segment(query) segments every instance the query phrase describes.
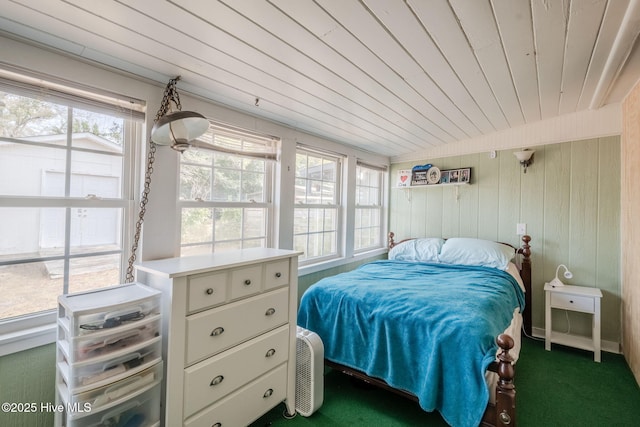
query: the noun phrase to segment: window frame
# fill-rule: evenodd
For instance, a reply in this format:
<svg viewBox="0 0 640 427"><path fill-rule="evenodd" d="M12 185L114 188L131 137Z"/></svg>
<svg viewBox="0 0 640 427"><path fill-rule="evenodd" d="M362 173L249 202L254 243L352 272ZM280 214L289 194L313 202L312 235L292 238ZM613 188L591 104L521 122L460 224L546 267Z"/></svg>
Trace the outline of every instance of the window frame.
<svg viewBox="0 0 640 427"><path fill-rule="evenodd" d="M71 159L73 153L95 153L101 155L112 155L122 158L122 173L119 185L119 198L81 197L66 195L61 197L47 196L0 195L4 208L62 208L68 210L76 208L122 209L118 216L120 225L119 235L120 249L92 252L90 256L120 254L119 273L120 284L124 282L128 260L128 253L131 242L130 235L135 214L134 191L136 179L136 161L143 149L144 103L138 100L122 98L97 89L77 88L66 86L46 80L44 76L33 77L0 69L0 91L66 106L68 117L74 117L72 110L88 110L124 118L122 153L116 153L79 147L73 145L72 120L68 121L64 145L15 138L3 137L4 142L63 150L67 159L64 170L65 180L71 180L72 168ZM0 357L6 355L55 342L57 334L57 319L58 307L49 309L0 319ZM70 262L83 256L69 250L69 234L65 231L65 250L61 256L16 259L3 265L11 265L38 261L44 259L60 259ZM63 283L61 293L65 293L68 285L68 277ZM128 103L133 107L129 110L125 107Z"/></svg>
<svg viewBox="0 0 640 427"><path fill-rule="evenodd" d="M303 268L328 262L333 260L342 259L345 255L345 245L342 237L345 224L344 212L345 212L343 196L346 192L345 186L344 169L346 164L345 160L346 156L338 153L312 148L298 144L295 151L296 160L299 152L319 157L323 159L334 161L336 165L335 169L336 173L334 201L334 204L310 203L296 203L294 197L294 203L293 207L294 211L294 226L293 230L294 250L296 236L310 234L307 227L307 233L295 233L295 211L298 209L320 209L329 208L335 210L335 222L336 220L335 232L336 252L331 254L318 256L310 258L304 257L299 257L299 266ZM294 173L294 181L299 180L296 169ZM324 234L324 227L323 230L320 234ZM296 168L297 170L297 159L296 161ZM308 237L307 239L307 248L308 246Z"/></svg>
<svg viewBox="0 0 640 427"><path fill-rule="evenodd" d="M211 152L213 156L218 155L233 156L238 159L261 159L265 162L263 196L263 201L236 201L204 200L200 199L192 200L183 200L180 196L180 191L178 189L176 205L178 219L176 223L177 229L179 256L188 256L182 252L184 248L210 245L212 250L206 253L215 253L216 244L231 242L239 242L241 247L245 247L243 242L259 240L254 237L244 238L244 217L245 209L259 208L265 211L264 239L264 247L271 247L275 240L275 200L276 154L275 154L281 139L268 135L264 135L213 121L210 121L209 130L194 145L196 149ZM219 208L242 209L243 215L240 227L241 238L217 241L215 231L215 218L212 222L212 240L194 243L182 243L182 230L183 210L195 208L214 209ZM230 149L229 147L220 146L215 143L215 135L219 135L225 139L236 139L255 147L255 144L264 144L264 150L256 152ZM206 165L185 161L181 156L177 173L178 188L181 186L181 173L183 165L207 167L211 172L211 186L210 190L213 194L215 170L215 157L211 158L211 163ZM250 170L236 169L237 171L254 173Z"/></svg>
<svg viewBox="0 0 640 427"><path fill-rule="evenodd" d="M384 228L383 217L385 209L385 185L387 171L386 167L372 165L357 160L355 170L356 177L355 182L354 209L353 244L353 254L359 254L386 247L384 236L385 226ZM356 226L358 211L363 209L370 210L374 210L378 212L379 243L376 245L356 248L356 233L358 229ZM362 168L379 173L378 180L378 205L362 205L358 204L358 188L360 187L357 182L358 168ZM369 186L367 188L373 188Z"/></svg>

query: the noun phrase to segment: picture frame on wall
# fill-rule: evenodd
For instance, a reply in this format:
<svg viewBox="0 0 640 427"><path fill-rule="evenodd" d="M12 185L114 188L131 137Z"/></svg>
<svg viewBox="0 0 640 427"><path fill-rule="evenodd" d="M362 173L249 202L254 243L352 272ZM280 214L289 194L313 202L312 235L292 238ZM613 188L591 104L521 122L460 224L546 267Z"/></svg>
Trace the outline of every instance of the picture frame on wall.
<svg viewBox="0 0 640 427"><path fill-rule="evenodd" d="M459 182L470 182L471 173L471 169L469 168L463 168L465 169L460 169Z"/></svg>
<svg viewBox="0 0 640 427"><path fill-rule="evenodd" d="M445 170L441 171L440 184L467 183L471 183L471 168L462 168L458 169L453 169Z"/></svg>
<svg viewBox="0 0 640 427"><path fill-rule="evenodd" d="M398 188L406 188L410 187L411 183L412 176L412 172L409 168L409 170L399 170L398 173L397 177L396 186Z"/></svg>

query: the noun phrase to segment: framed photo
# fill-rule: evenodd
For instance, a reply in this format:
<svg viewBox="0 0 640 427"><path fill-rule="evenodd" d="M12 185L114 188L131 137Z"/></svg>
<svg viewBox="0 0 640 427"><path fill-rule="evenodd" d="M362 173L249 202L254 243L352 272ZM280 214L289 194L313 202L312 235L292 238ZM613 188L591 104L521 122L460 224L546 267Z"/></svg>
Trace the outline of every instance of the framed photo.
<svg viewBox="0 0 640 427"><path fill-rule="evenodd" d="M440 184L457 183L471 183L471 168L462 168L460 169L455 169L445 170L441 171L441 175Z"/></svg>
<svg viewBox="0 0 640 427"><path fill-rule="evenodd" d="M409 187L411 184L412 175L412 171L410 170L399 170L398 173L396 185L397 188Z"/></svg>
<svg viewBox="0 0 640 427"><path fill-rule="evenodd" d="M459 182L470 182L471 173L471 169L470 168L466 168L464 169L460 169Z"/></svg>

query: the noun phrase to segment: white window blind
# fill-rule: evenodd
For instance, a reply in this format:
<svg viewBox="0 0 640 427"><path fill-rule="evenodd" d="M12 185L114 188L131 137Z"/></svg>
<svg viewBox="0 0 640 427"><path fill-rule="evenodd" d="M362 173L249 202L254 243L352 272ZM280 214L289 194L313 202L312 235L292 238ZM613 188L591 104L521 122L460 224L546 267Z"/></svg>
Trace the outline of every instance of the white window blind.
<svg viewBox="0 0 640 427"><path fill-rule="evenodd" d="M24 71L20 73L5 69L0 69L0 91L6 92L31 98L37 100L86 110L140 122L145 120L146 106L144 102L136 99L104 92L98 94L95 89L85 88L73 83L66 85L45 79L35 74Z"/></svg>
<svg viewBox="0 0 640 427"><path fill-rule="evenodd" d="M213 121L210 121L209 130L195 142L195 146L199 148L222 152L238 156L249 157L270 160L277 160L277 146L279 138L272 136L264 135Z"/></svg>

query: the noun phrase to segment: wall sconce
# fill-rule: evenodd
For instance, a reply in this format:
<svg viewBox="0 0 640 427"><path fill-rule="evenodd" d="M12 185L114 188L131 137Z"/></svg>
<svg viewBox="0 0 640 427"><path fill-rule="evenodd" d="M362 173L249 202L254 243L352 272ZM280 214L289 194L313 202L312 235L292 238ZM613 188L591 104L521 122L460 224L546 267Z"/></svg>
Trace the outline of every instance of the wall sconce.
<svg viewBox="0 0 640 427"><path fill-rule="evenodd" d="M533 161L533 155L535 151L536 150L523 149L525 150L515 152L513 153L520 163L524 168L524 173L526 173L527 169L527 168Z"/></svg>
<svg viewBox="0 0 640 427"><path fill-rule="evenodd" d="M203 135L207 130L209 126L209 121L200 113L189 111L181 111L181 105L178 93L176 87L176 82L180 79L180 75L174 79L171 79L166 88L161 107L156 117L155 123L151 132L151 140L158 145L170 145L172 149L182 153L191 145L190 142ZM172 111L172 104L176 107L177 111Z"/></svg>
<svg viewBox="0 0 640 427"><path fill-rule="evenodd" d="M564 274L564 278L569 279L571 279L573 276L572 272L568 270L568 269L564 264L560 264L557 268L555 277L550 283L551 286L554 287L564 286L564 283L558 278L558 274L561 267L565 270Z"/></svg>

